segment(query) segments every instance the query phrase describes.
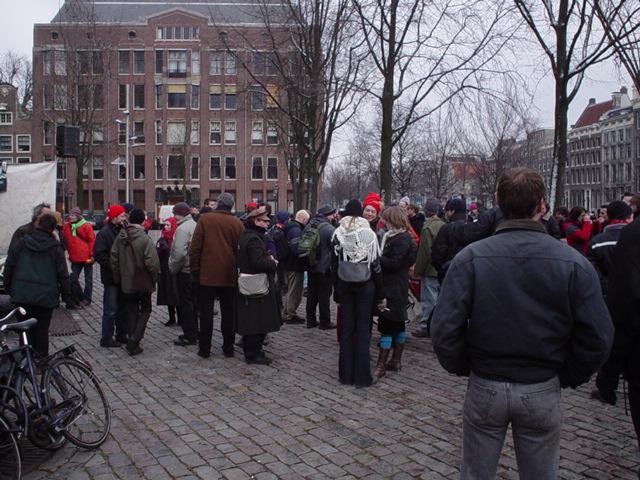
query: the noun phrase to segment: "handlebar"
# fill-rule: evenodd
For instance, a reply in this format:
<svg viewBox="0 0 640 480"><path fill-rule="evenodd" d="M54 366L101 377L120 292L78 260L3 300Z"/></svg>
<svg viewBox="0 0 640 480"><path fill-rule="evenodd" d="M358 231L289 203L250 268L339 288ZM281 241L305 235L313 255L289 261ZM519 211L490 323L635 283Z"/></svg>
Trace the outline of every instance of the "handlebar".
<svg viewBox="0 0 640 480"><path fill-rule="evenodd" d="M26 311L23 307L18 307L14 309L9 313L9 314L4 317L0 319L0 324L5 322L12 318L17 314L19 314L22 316L26 316L27 312Z"/></svg>

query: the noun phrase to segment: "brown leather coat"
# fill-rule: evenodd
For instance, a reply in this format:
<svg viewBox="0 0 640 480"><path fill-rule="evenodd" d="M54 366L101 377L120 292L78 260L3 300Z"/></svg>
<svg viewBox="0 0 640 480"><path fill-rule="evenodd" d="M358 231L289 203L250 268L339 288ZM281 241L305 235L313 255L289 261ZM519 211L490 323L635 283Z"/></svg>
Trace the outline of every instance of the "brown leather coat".
<svg viewBox="0 0 640 480"><path fill-rule="evenodd" d="M215 210L200 217L194 232L189 251L191 272L198 275L199 283L204 286L219 287L235 287L237 279L236 257L239 238L244 229L242 222L231 213L224 210Z"/></svg>

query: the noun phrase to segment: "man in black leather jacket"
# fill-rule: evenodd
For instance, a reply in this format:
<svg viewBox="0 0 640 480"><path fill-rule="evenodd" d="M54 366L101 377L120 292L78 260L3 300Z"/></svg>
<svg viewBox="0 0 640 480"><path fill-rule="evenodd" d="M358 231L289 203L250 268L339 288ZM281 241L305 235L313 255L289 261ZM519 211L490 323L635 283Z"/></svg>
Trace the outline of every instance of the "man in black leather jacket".
<svg viewBox="0 0 640 480"><path fill-rule="evenodd" d="M520 478L556 479L559 459L559 440L562 421L560 387L575 387L587 381L606 359L613 340L613 327L601 293L597 274L586 258L547 234L539 220L545 195L543 178L533 170L520 168L509 171L500 178L497 191L498 202L504 216L494 235L465 247L450 264L433 317L432 334L434 349L442 366L450 372L470 378L463 411L463 454L461 478L494 478L506 430L511 422Z"/></svg>

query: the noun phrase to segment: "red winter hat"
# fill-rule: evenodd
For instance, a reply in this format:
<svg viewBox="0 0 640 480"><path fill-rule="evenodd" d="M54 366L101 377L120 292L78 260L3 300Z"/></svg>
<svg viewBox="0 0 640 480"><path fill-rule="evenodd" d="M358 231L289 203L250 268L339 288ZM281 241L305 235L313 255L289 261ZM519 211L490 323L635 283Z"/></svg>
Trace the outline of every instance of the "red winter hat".
<svg viewBox="0 0 640 480"><path fill-rule="evenodd" d="M109 221L117 217L123 213L125 213L125 208L120 205L115 204L110 206L107 212L107 218Z"/></svg>
<svg viewBox="0 0 640 480"><path fill-rule="evenodd" d="M377 194L373 192L369 192L365 198L362 203L363 208L370 206L375 209L377 213L381 213L380 212L382 208L382 204L381 197Z"/></svg>

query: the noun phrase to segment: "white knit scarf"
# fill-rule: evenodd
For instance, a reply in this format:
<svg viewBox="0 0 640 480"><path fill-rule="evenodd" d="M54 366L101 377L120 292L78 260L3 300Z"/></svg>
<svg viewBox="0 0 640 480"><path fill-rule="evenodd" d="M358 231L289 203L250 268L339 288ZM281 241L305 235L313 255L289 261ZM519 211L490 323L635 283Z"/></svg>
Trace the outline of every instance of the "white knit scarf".
<svg viewBox="0 0 640 480"><path fill-rule="evenodd" d="M402 228L400 229L396 229L392 228L386 232L383 237L381 244L380 251L383 252L386 244L388 240L389 240L393 237L402 233L406 232L407 230Z"/></svg>
<svg viewBox="0 0 640 480"><path fill-rule="evenodd" d="M335 248L336 255L342 260L356 263L365 262L369 264L380 256L380 252L376 234L371 228L368 221L361 217L356 217L348 216L341 219L339 226L334 232L333 237L338 243Z"/></svg>

